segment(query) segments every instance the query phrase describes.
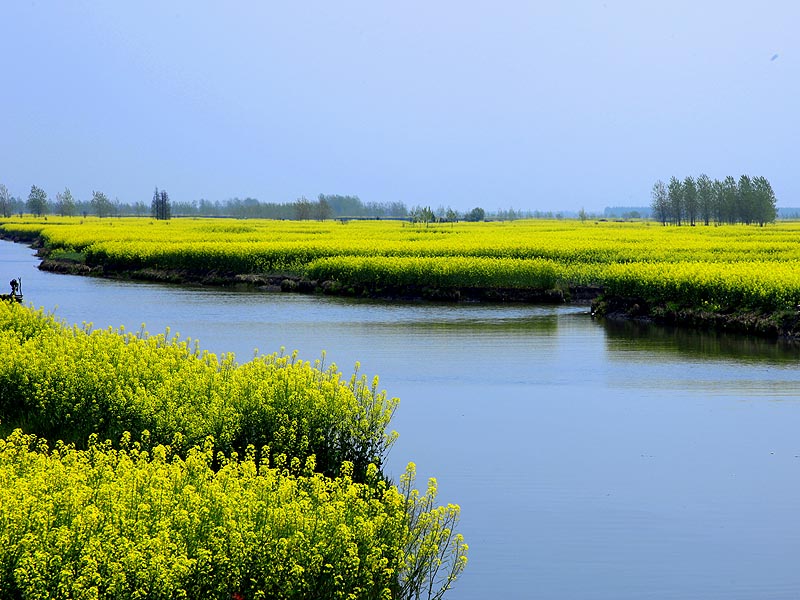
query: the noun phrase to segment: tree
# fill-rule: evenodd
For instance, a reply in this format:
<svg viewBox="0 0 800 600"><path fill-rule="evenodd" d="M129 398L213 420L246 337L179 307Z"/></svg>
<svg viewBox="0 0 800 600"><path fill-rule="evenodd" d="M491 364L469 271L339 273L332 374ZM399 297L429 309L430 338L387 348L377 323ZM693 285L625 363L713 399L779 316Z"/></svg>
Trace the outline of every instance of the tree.
<svg viewBox="0 0 800 600"><path fill-rule="evenodd" d="M737 219L743 223L748 224L752 224L755 219L755 197L754 190L751 178L746 175L741 175L738 184L737 205Z"/></svg>
<svg viewBox="0 0 800 600"><path fill-rule="evenodd" d="M714 191L712 182L706 174L701 174L697 179L697 195L699 215L703 221L704 225L708 226L714 213Z"/></svg>
<svg viewBox="0 0 800 600"><path fill-rule="evenodd" d="M468 221L476 222L485 220L485 210L480 207L475 207L465 216L465 220Z"/></svg>
<svg viewBox="0 0 800 600"><path fill-rule="evenodd" d="M324 200L330 207L332 216L340 217L343 216L362 216L366 213L364 205L358 196L354 196L333 194L318 194L318 201Z"/></svg>
<svg viewBox="0 0 800 600"><path fill-rule="evenodd" d="M38 217L46 214L47 210L48 200L46 192L44 190L33 185L30 192L27 202L27 208L29 212Z"/></svg>
<svg viewBox="0 0 800 600"><path fill-rule="evenodd" d="M755 205L754 208L754 220L761 226L775 221L777 213L776 204L776 197L769 181L763 176L753 177L752 183L754 192Z"/></svg>
<svg viewBox="0 0 800 600"><path fill-rule="evenodd" d="M314 217L318 220L323 221L330 218L332 215L332 210L329 204L323 195L320 194L317 204L314 207Z"/></svg>
<svg viewBox="0 0 800 600"><path fill-rule="evenodd" d="M667 188L668 203L671 221L676 225L681 225L684 210L683 201L683 183L674 176L670 178Z"/></svg>
<svg viewBox="0 0 800 600"><path fill-rule="evenodd" d="M661 225L666 225L669 219L670 211L667 189L663 181L659 180L655 182L651 191L651 208L657 220L663 224Z"/></svg>
<svg viewBox="0 0 800 600"><path fill-rule="evenodd" d="M171 206L169 197L167 192L164 190L159 191L157 186L154 191L153 199L151 205L151 217L157 220L169 220L171 217Z"/></svg>
<svg viewBox="0 0 800 600"><path fill-rule="evenodd" d="M724 183L718 179L714 179L711 184L712 190L712 209L713 217L716 223L719 224L723 223L724 219L723 199L724 199Z"/></svg>
<svg viewBox="0 0 800 600"><path fill-rule="evenodd" d="M56 198L56 203L55 208L59 215L64 216L72 216L75 214L76 204L69 188L65 188L64 193L57 193Z"/></svg>
<svg viewBox="0 0 800 600"><path fill-rule="evenodd" d="M294 209L295 219L300 220L310 220L313 212L313 204L304 196L302 196L296 200L294 204Z"/></svg>
<svg viewBox="0 0 800 600"><path fill-rule="evenodd" d="M134 214L138 217L140 217L146 214L147 208L146 204L140 201L134 202L133 209Z"/></svg>
<svg viewBox="0 0 800 600"><path fill-rule="evenodd" d="M409 213L412 222L419 223L429 223L435 221L436 219L434 212L430 207L414 206Z"/></svg>
<svg viewBox="0 0 800 600"><path fill-rule="evenodd" d="M738 217L737 213L738 195L738 190L736 181L732 176L728 176L722 181L721 188L720 209L722 221L732 224L736 222Z"/></svg>
<svg viewBox="0 0 800 600"><path fill-rule="evenodd" d="M687 176L684 180L682 187L683 189L683 204L685 216L688 219L690 226L694 226L697 217L698 207L697 188L693 177Z"/></svg>
<svg viewBox="0 0 800 600"><path fill-rule="evenodd" d="M4 184L0 184L0 215L5 218L10 217L12 212L12 204L13 202L7 188Z"/></svg>
<svg viewBox="0 0 800 600"><path fill-rule="evenodd" d="M103 192L97 191L93 191L90 203L92 209L99 218L102 218L110 215L113 209L113 205L107 196Z"/></svg>

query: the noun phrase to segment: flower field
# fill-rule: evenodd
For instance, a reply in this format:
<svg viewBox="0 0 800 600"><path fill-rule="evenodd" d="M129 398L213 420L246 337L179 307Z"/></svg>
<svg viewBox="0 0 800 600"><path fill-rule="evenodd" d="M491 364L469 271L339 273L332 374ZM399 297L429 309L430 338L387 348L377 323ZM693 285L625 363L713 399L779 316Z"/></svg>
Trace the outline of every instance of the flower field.
<svg viewBox="0 0 800 600"><path fill-rule="evenodd" d="M435 506L436 484L432 479L424 495L415 490L413 464L396 486L386 479L380 467L397 434L388 429L398 401L361 374L346 376L334 365L300 360L295 354L257 355L246 363L202 351L198 343L170 335L65 325L42 311L0 302L0 590L0 598L440 598L465 566L467 547L457 531L458 506ZM315 283L310 288L340 293L401 295L404 289L467 292L471 290L556 291L563 300L581 286L602 290L602 302L635 316L686 315L686 323L703 315L756 315L770 322L762 331L797 334L800 294L800 223L781 223L773 226L667 227L645 223L535 221L429 224L389 221L315 222L202 219L171 220L66 218L28 219L14 217L0 222L1 236L41 244L48 259L80 264L90 274L128 277L175 273L191 282L216 273L222 282L255 281L270 275Z"/></svg>
<svg viewBox="0 0 800 600"><path fill-rule="evenodd" d="M466 545L454 529L460 512L456 505L435 506L436 485L433 479L422 496L414 488L414 467L410 464L398 487L387 483L379 467L396 434L386 430L397 403L363 376L342 377L338 369L279 355L259 356L241 365L230 355L219 358L175 337L66 326L45 313L13 303L0 302L0 426L5 436L0 445L0 598L410 598L433 589L432 598L444 592L466 564Z"/></svg>
<svg viewBox="0 0 800 600"><path fill-rule="evenodd" d="M601 286L607 294L640 298L649 303L671 303L680 307L713 306L724 311L748 309L765 311L794 310L800 299L800 223L784 223L769 226L667 227L649 223L630 223L557 221L421 224L392 221L315 222L205 219L154 221L143 219L52 219L48 221L12 218L0 224L4 236L39 237L54 259L63 255L76 256L97 272L130 274L145 270L180 273L194 279L213 273L232 279L235 275L287 274L319 282L333 282L331 289L363 294L407 288L467 289L568 290L575 286Z"/></svg>

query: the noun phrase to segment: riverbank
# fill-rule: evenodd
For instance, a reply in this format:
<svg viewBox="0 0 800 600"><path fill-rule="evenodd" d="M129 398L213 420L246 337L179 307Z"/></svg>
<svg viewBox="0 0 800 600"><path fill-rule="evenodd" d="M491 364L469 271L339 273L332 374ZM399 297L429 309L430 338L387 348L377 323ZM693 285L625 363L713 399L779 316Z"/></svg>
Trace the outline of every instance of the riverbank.
<svg viewBox="0 0 800 600"><path fill-rule="evenodd" d="M504 304L350 301L324 296L258 293L221 288L127 283L88 277L60 277L40 270L28 246L0 244L7 272L22 276L27 301L49 308L68 323L92 322L95 330L123 325L135 333L143 321L152 334L168 327L217 354L233 351L241 360L285 346L307 360L321 356L347 370L361 360L360 372L381 374L381 386L402 399L391 425L402 434L388 456L387 470L398 478L408 460L416 460L420 483L438 475L441 503L458 502L462 509L461 530L470 546L470 561L452 593L454 600L476 600L497 596L527 598L534 578L543 598L591 597L602 581L602 600L647 596L656 584L674 597L735 595L743 583L765 589L795 589L800 576L792 566L791 545L800 525L792 515L797 490L793 487L800 380L797 349L760 338L590 319L586 307ZM682 578L658 567L677 555L685 558ZM744 554L735 539L742 531L753 532ZM570 567L578 560L588 577L571 578ZM722 499L726 510L708 523ZM562 548L573 548L575 555L566 561ZM536 473L535 482L519 473ZM659 508L642 513L642 505Z"/></svg>
<svg viewBox="0 0 800 600"><path fill-rule="evenodd" d="M669 302L652 302L640 297L615 296L605 294L599 296L592 303L592 315L597 318L621 321L651 322L660 325L676 326L693 329L752 335L796 342L800 342L800 310L762 310L742 308L729 308L712 310L707 307L682 306Z"/></svg>
<svg viewBox="0 0 800 600"><path fill-rule="evenodd" d="M102 277L112 279L191 285L226 287L249 287L271 292L314 294L405 301L421 300L451 302L510 302L536 304L557 304L570 303L588 305L603 292L600 286L568 286L564 288L523 288L425 285L409 284L403 286L374 284L362 281L354 282L331 279L312 279L297 273L239 273L212 271L203 274L182 270L171 270L148 268L132 270L110 269L102 265L92 267L77 258L50 258L50 253L40 247L39 252L42 259L39 268L45 271L63 274Z"/></svg>
<svg viewBox="0 0 800 600"><path fill-rule="evenodd" d="M366 298L389 301L416 301L551 304L569 304L590 306L593 317L598 319L644 321L658 324L705 330L711 330L796 341L800 341L800 311L765 311L746 309L711 310L707 307L680 306L671 302L653 302L642 298L610 294L601 286L569 286L564 289L531 289L455 287L447 288L432 286L408 285L403 287L356 284L335 280L316 280L289 273L257 274L242 274L211 272L203 275L173 270L141 269L130 271L109 270L101 266L91 267L75 259L51 259L42 251L43 259L38 268L55 273L182 285L197 285L223 287L248 287L270 292L313 294Z"/></svg>
<svg viewBox="0 0 800 600"><path fill-rule="evenodd" d="M0 229L7 238L39 247L43 270L103 278L205 286L249 288L265 291L411 301L593 305L592 312L598 318L642 320L697 329L721 330L773 338L799 339L800 335L796 306L800 300L800 246L796 242L798 230L790 225L768 229L722 228L689 231L640 225L613 225L583 226L573 223L452 224L424 228L394 223L308 223L255 221L223 223L200 220L173 221L65 219L63 223L30 221L3 224Z"/></svg>

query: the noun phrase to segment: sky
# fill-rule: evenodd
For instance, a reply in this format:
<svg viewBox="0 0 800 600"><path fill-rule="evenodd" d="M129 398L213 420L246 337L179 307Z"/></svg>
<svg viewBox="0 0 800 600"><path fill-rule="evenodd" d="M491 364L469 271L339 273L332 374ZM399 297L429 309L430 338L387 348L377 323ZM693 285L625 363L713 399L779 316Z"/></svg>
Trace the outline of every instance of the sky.
<svg viewBox="0 0 800 600"><path fill-rule="evenodd" d="M155 186L168 191L173 201L254 197L263 202L287 202L324 193L357 195L366 202L495 209L600 211L607 206L647 206L654 181L705 173L712 177L763 175L771 181L780 206L800 206L797 154L800 140L800 3L795 0L548 1L359 0L286 2L259 1L151 0L2 0L0 11L0 181L12 194L26 198L33 184L45 189L51 198L68 187L78 199L89 200L94 189L123 202L149 202Z"/></svg>

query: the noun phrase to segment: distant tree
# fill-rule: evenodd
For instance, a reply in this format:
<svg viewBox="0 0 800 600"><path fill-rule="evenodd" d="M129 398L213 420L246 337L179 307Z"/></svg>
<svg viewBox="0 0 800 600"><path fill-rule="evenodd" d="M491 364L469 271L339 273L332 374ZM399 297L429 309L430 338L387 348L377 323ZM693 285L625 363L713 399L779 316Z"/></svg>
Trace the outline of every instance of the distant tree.
<svg viewBox="0 0 800 600"><path fill-rule="evenodd" d="M138 201L133 204L133 213L138 217L144 216L147 212L147 206L144 202Z"/></svg>
<svg viewBox="0 0 800 600"><path fill-rule="evenodd" d="M44 190L33 185L27 200L27 208L29 212L38 217L46 214L48 206L48 198L46 193Z"/></svg>
<svg viewBox="0 0 800 600"><path fill-rule="evenodd" d="M711 182L712 194L712 209L713 217L716 223L720 224L724 222L724 210L723 206L724 192L724 186L723 182L716 178Z"/></svg>
<svg viewBox="0 0 800 600"><path fill-rule="evenodd" d="M64 216L74 216L76 209L76 204L69 188L65 188L64 193L56 193L56 203L55 208L59 215Z"/></svg>
<svg viewBox="0 0 800 600"><path fill-rule="evenodd" d="M349 216L363 216L367 214L368 210L358 196L354 196L333 194L319 194L318 201L325 200L331 209L331 215L336 217Z"/></svg>
<svg viewBox="0 0 800 600"><path fill-rule="evenodd" d="M752 180L748 175L741 175L739 179L737 189L738 193L736 206L737 220L745 224L752 224L755 220L755 210L756 200Z"/></svg>
<svg viewBox="0 0 800 600"><path fill-rule="evenodd" d="M11 216L12 212L13 204L13 200L10 195L7 188L4 184L0 184L0 216L7 218Z"/></svg>
<svg viewBox="0 0 800 600"><path fill-rule="evenodd" d="M583 223L588 219L588 214L582 206L581 208L578 212L578 217L582 224Z"/></svg>
<svg viewBox="0 0 800 600"><path fill-rule="evenodd" d="M709 225L714 213L714 191L712 182L706 174L701 174L697 179L696 183L697 187L697 199L699 215L705 226Z"/></svg>
<svg viewBox="0 0 800 600"><path fill-rule="evenodd" d="M313 212L313 205L304 195L294 202L294 209L295 219L300 220L306 220L311 219Z"/></svg>
<svg viewBox="0 0 800 600"><path fill-rule="evenodd" d="M408 209L406 204L400 201L396 201L388 204L387 215L395 217L404 217L408 216Z"/></svg>
<svg viewBox="0 0 800 600"><path fill-rule="evenodd" d="M197 215L198 209L196 201L192 200L193 201L175 202L171 202L170 213L179 216L192 216Z"/></svg>
<svg viewBox="0 0 800 600"><path fill-rule="evenodd" d="M485 216L486 214L484 209L480 207L475 207L465 216L465 220L468 221L476 222L485 220Z"/></svg>
<svg viewBox="0 0 800 600"><path fill-rule="evenodd" d="M435 221L436 218L434 213L430 206L425 207L421 206L414 206L409 213L411 220L416 223L429 223Z"/></svg>
<svg viewBox="0 0 800 600"><path fill-rule="evenodd" d="M160 218L164 220L167 220L171 219L171 204L170 199L166 190L161 190L161 210L162 212Z"/></svg>
<svg viewBox="0 0 800 600"><path fill-rule="evenodd" d="M659 180L655 182L651 191L651 207L654 217L665 226L669 220L670 210L667 188L663 181Z"/></svg>
<svg viewBox="0 0 800 600"><path fill-rule="evenodd" d="M219 201L213 202L209 200L205 199L200 199L198 205L198 214L206 216L219 216L221 213L221 206Z"/></svg>
<svg viewBox="0 0 800 600"><path fill-rule="evenodd" d="M458 212L448 206L447 211L446 209L445 217L447 221L452 223L458 221L460 217Z"/></svg>
<svg viewBox="0 0 800 600"><path fill-rule="evenodd" d="M113 204L103 192L97 191L93 191L90 203L93 211L100 219L111 215L114 208Z"/></svg>
<svg viewBox="0 0 800 600"><path fill-rule="evenodd" d="M682 185L683 195L683 205L685 217L689 222L690 226L694 226L697 217L698 209L698 196L697 187L694 178L688 175L684 180Z"/></svg>
<svg viewBox="0 0 800 600"><path fill-rule="evenodd" d="M721 221L732 224L737 222L738 216L738 187L735 179L731 176L727 176L722 182L721 187L720 209L722 218Z"/></svg>
<svg viewBox="0 0 800 600"><path fill-rule="evenodd" d="M327 201L324 196L320 195L317 203L313 208L314 218L321 221L331 218L332 214L332 209Z"/></svg>
<svg viewBox="0 0 800 600"><path fill-rule="evenodd" d="M683 196L683 183L674 176L671 177L667 187L668 203L670 215L670 219L673 224L680 226L682 222L682 218L684 213Z"/></svg>
<svg viewBox="0 0 800 600"><path fill-rule="evenodd" d="M775 221L777 215L776 202L776 197L769 181L763 176L753 177L752 183L754 195L754 220L761 226Z"/></svg>
<svg viewBox="0 0 800 600"><path fill-rule="evenodd" d="M151 204L151 217L157 220L167 220L171 219L171 205L168 193L164 190L159 191L156 186Z"/></svg>

